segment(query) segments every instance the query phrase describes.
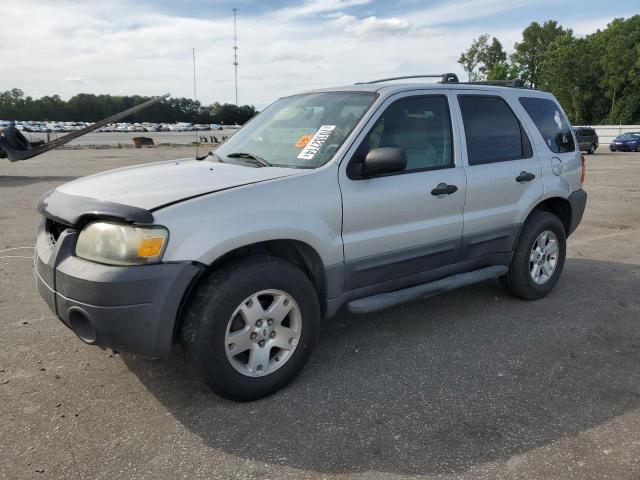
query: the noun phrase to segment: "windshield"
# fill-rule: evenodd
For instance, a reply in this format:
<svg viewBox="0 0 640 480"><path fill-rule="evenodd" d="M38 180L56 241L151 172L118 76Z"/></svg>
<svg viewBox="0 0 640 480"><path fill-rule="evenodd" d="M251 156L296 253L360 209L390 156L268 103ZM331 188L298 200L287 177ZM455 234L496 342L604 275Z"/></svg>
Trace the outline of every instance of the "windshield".
<svg viewBox="0 0 640 480"><path fill-rule="evenodd" d="M252 120L216 150L215 154L223 161L232 163L239 161L244 163L251 159L260 161L262 165L299 168L316 168L328 162L374 101L376 94L369 92L325 92L299 95L283 98L275 102Z"/></svg>
<svg viewBox="0 0 640 480"><path fill-rule="evenodd" d="M628 132L630 133L626 133L618 137L620 139L630 140L635 139L640 139L640 133L632 132Z"/></svg>

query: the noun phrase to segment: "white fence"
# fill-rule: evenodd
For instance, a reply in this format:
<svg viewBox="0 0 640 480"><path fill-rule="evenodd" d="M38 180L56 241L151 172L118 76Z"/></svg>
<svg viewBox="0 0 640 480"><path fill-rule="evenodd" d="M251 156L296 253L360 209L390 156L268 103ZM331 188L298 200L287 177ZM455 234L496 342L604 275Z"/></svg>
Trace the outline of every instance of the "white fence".
<svg viewBox="0 0 640 480"><path fill-rule="evenodd" d="M587 127L595 129L596 132L599 138L599 144L607 144L611 142L614 138L626 132L640 132L640 125L581 125L581 127Z"/></svg>

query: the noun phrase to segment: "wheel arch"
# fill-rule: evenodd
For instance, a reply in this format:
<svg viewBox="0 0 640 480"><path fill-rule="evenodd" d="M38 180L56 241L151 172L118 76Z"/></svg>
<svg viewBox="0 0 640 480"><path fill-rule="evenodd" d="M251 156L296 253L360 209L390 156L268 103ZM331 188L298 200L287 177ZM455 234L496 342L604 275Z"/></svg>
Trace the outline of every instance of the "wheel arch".
<svg viewBox="0 0 640 480"><path fill-rule="evenodd" d="M303 241L291 239L272 239L244 245L233 249L221 255L203 268L201 273L194 280L184 295L176 319L174 330L174 341L179 337L182 324L182 313L192 294L202 280L210 272L238 259L258 255L267 255L282 259L301 269L312 283L318 295L323 318L326 311L328 284L327 272L324 264L318 252L311 246Z"/></svg>
<svg viewBox="0 0 640 480"><path fill-rule="evenodd" d="M567 237L570 235L572 222L572 210L570 202L566 199L562 197L551 197L543 200L533 206L527 214L523 223L524 224L535 211L542 211L550 213L559 218L563 225Z"/></svg>

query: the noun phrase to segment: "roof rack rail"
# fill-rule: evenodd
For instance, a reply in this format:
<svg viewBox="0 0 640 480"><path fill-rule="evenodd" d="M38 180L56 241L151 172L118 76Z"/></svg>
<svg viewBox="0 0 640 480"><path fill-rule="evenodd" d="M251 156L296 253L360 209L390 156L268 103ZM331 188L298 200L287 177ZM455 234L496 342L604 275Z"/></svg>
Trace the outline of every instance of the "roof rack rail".
<svg viewBox="0 0 640 480"><path fill-rule="evenodd" d="M439 78L442 80L438 83L459 83L458 76L454 73L445 73L441 74L433 74L415 75L394 77L386 78L370 81L364 82L359 82L355 85L366 84L370 84L381 83L389 81L398 80L420 78Z"/></svg>
<svg viewBox="0 0 640 480"><path fill-rule="evenodd" d="M521 88L528 88L522 79L513 79L511 80L485 80L477 81L459 82L464 84L479 85L484 85L503 86Z"/></svg>

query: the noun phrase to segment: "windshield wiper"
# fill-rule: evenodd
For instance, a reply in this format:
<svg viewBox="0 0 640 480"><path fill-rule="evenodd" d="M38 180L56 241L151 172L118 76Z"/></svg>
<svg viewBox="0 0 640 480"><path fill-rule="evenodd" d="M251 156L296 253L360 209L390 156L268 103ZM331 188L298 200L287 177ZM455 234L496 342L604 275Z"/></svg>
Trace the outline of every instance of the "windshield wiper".
<svg viewBox="0 0 640 480"><path fill-rule="evenodd" d="M243 152L236 152L225 155L230 158L239 158L249 160L258 165L262 167L266 167L273 166L268 161L254 154Z"/></svg>
<svg viewBox="0 0 640 480"><path fill-rule="evenodd" d="M221 157L212 151L210 151L205 155L200 157L196 157L196 160L204 160L210 157L212 157L217 161L220 163L226 163Z"/></svg>

